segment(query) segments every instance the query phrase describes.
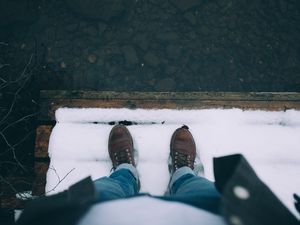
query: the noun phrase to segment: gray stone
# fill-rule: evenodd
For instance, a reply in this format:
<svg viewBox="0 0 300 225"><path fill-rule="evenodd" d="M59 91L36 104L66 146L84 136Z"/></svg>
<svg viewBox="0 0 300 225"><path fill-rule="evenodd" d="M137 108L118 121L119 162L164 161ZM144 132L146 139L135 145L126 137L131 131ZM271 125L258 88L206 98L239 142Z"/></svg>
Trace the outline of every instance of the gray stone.
<svg viewBox="0 0 300 225"><path fill-rule="evenodd" d="M170 44L171 45L168 45L166 49L167 57L171 59L178 59L180 57L181 53L181 47L179 46L174 45Z"/></svg>
<svg viewBox="0 0 300 225"><path fill-rule="evenodd" d="M157 33L156 37L158 40L165 41L175 41L179 39L179 37L177 33L175 32L162 32L164 33L160 32L162 33Z"/></svg>
<svg viewBox="0 0 300 225"><path fill-rule="evenodd" d="M99 66L103 66L104 65L104 61L103 58L99 57L97 61L97 65Z"/></svg>
<svg viewBox="0 0 300 225"><path fill-rule="evenodd" d="M120 17L128 7L130 5L128 4L133 4L133 1L125 0L65 0L66 2L73 11L87 18L105 21L109 21L116 18Z"/></svg>
<svg viewBox="0 0 300 225"><path fill-rule="evenodd" d="M66 69L67 66L65 62L63 60L60 64L60 68L62 69Z"/></svg>
<svg viewBox="0 0 300 225"><path fill-rule="evenodd" d="M180 69L174 66L170 65L166 67L165 72L166 74L170 75L174 74L178 71L180 70Z"/></svg>
<svg viewBox="0 0 300 225"><path fill-rule="evenodd" d="M120 74L120 71L118 67L114 65L111 65L108 70L108 75L112 77L112 76L116 76L119 72Z"/></svg>
<svg viewBox="0 0 300 225"><path fill-rule="evenodd" d="M139 62L136 51L134 47L129 45L126 45L122 47L121 50L127 63L130 64L137 64Z"/></svg>
<svg viewBox="0 0 300 225"><path fill-rule="evenodd" d="M103 50L105 51L103 53L106 55L118 55L122 54L121 50L118 45L109 45L105 46Z"/></svg>
<svg viewBox="0 0 300 225"><path fill-rule="evenodd" d="M65 26L65 30L69 32L73 32L78 28L78 24L76 24L72 23L74 24L69 24Z"/></svg>
<svg viewBox="0 0 300 225"><path fill-rule="evenodd" d="M192 39L194 39L198 36L197 35L194 31L191 31L187 33L188 37Z"/></svg>
<svg viewBox="0 0 300 225"><path fill-rule="evenodd" d="M289 7L288 8L289 2L284 0L279 0L277 3L279 7L281 12L284 13L286 13L287 12Z"/></svg>
<svg viewBox="0 0 300 225"><path fill-rule="evenodd" d="M23 0L1 0L0 3L0 26L5 26L13 24L21 23L22 24L27 23L29 24L34 22L38 20L39 12L38 7L40 3L36 0L25 1Z"/></svg>
<svg viewBox="0 0 300 225"><path fill-rule="evenodd" d="M155 88L155 90L158 91L172 91L172 90L174 91L176 87L176 82L171 78L165 78L160 80L156 83Z"/></svg>
<svg viewBox="0 0 300 225"><path fill-rule="evenodd" d="M46 29L44 33L45 34L43 38L44 38L44 41L49 43L56 39L56 31L54 27L50 27Z"/></svg>
<svg viewBox="0 0 300 225"><path fill-rule="evenodd" d="M144 51L148 49L149 45L148 38L147 40L147 35L145 34L137 34L134 39L135 39L136 42L139 47L144 50Z"/></svg>
<svg viewBox="0 0 300 225"><path fill-rule="evenodd" d="M198 0L170 0L178 9L182 11L186 11L197 6L201 4L202 1Z"/></svg>
<svg viewBox="0 0 300 225"><path fill-rule="evenodd" d="M190 24L195 25L197 24L197 20L196 16L192 13L190 12L188 12L184 14L184 17Z"/></svg>
<svg viewBox="0 0 300 225"><path fill-rule="evenodd" d="M94 37L98 35L98 29L96 27L92 26L88 26L84 28L84 32L89 35L91 36L95 36Z"/></svg>
<svg viewBox="0 0 300 225"><path fill-rule="evenodd" d="M161 0L150 0L148 1L155 5L161 5L162 1L161 3Z"/></svg>
<svg viewBox="0 0 300 225"><path fill-rule="evenodd" d="M158 66L160 64L160 60L159 59L154 53L148 52L144 57L145 62L146 66L148 64L151 66Z"/></svg>
<svg viewBox="0 0 300 225"><path fill-rule="evenodd" d="M100 22L98 24L98 31L99 35L102 35L105 30L106 30L107 26L107 24Z"/></svg>
<svg viewBox="0 0 300 225"><path fill-rule="evenodd" d="M93 54L89 54L87 57L88 62L92 64L97 62L97 55L96 55L92 53Z"/></svg>

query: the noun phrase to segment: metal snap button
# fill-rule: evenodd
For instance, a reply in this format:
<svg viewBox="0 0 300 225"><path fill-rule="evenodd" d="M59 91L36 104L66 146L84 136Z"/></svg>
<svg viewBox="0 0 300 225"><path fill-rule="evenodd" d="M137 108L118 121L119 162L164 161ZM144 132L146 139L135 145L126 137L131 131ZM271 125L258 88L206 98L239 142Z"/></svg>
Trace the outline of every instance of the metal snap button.
<svg viewBox="0 0 300 225"><path fill-rule="evenodd" d="M249 191L245 188L241 186L235 186L233 189L233 191L236 197L238 197L240 199L245 200L249 198L250 196L250 195Z"/></svg>

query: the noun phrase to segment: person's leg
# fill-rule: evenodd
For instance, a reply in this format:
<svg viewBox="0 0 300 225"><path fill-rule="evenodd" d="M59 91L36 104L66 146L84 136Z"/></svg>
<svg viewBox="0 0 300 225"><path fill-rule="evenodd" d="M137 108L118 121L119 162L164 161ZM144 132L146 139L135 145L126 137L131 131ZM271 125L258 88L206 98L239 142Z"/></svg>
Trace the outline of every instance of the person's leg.
<svg viewBox="0 0 300 225"><path fill-rule="evenodd" d="M94 181L97 197L97 202L111 200L128 197L138 194L139 190L139 185L138 174L136 168L130 164L125 164L125 163L118 166L114 172L108 177L103 177L98 179Z"/></svg>
<svg viewBox="0 0 300 225"><path fill-rule="evenodd" d="M171 139L170 148L171 165L170 167L171 178L169 186L169 196L166 196L167 199L183 202L204 209L217 213L220 199L220 195L212 182L203 177L196 176L193 170L196 156L196 146L192 135L189 131L189 129L186 125L182 127L177 129L173 134Z"/></svg>
<svg viewBox="0 0 300 225"><path fill-rule="evenodd" d="M169 198L173 200L178 201L192 205L215 213L219 213L220 195L216 189L214 183L203 177L196 176L194 172L191 168L185 166L180 168L174 172L169 185L169 190L170 194Z"/></svg>
<svg viewBox="0 0 300 225"><path fill-rule="evenodd" d="M129 131L125 126L121 125L117 125L112 128L109 136L108 145L108 151L110 158L112 162L112 169L115 171L108 177L104 177L94 181L97 197L97 201L104 201L122 198L129 197L135 195L139 192L139 180L137 171L135 165L133 143L132 137Z"/></svg>

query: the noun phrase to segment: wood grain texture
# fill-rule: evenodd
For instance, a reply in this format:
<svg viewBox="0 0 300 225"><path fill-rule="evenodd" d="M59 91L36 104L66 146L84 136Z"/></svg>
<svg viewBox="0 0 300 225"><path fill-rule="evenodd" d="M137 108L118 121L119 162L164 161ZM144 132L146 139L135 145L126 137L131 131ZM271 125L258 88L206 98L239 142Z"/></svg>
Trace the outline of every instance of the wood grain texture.
<svg viewBox="0 0 300 225"><path fill-rule="evenodd" d="M0 203L1 203L0 207L3 209L24 209L25 206L28 201L24 201L16 198L14 197L8 197L1 199Z"/></svg>
<svg viewBox="0 0 300 225"><path fill-rule="evenodd" d="M54 126L48 125L41 125L36 128L36 134L35 149L35 153L34 151L35 158L48 158L48 150L49 140L53 127Z"/></svg>
<svg viewBox="0 0 300 225"><path fill-rule="evenodd" d="M54 90L42 90L40 93L40 99L59 99L63 98L72 99L102 99L106 100L113 99L136 99L143 100L141 99L166 100L188 100L186 99L195 100L256 100L254 101L261 100L263 101L268 100L285 100L294 100L299 101L299 92L125 92L103 91L76 91Z"/></svg>
<svg viewBox="0 0 300 225"><path fill-rule="evenodd" d="M9 177L1 178L1 189L0 187L1 193L1 197L10 196L15 196L16 194L17 193L25 191L31 190L32 186L33 177L25 177L18 176L14 177Z"/></svg>
<svg viewBox="0 0 300 225"><path fill-rule="evenodd" d="M11 209L19 209L23 208L26 201L18 199L16 196L17 193L21 193L25 191L31 191L32 187L32 183L33 177L4 177L6 178L1 178L0 187L1 194L0 203L0 208Z"/></svg>
<svg viewBox="0 0 300 225"><path fill-rule="evenodd" d="M24 207L25 201L18 200L15 194L21 191L32 191L32 196L40 196L45 194L46 176L48 169L49 165L49 161L48 150L49 140L53 126L47 125L41 125L36 128L36 134L35 151L34 155L35 157L35 161L34 176L30 178L22 177L10 177L6 179L6 184L1 183L1 208L16 209L20 209Z"/></svg>
<svg viewBox="0 0 300 225"><path fill-rule="evenodd" d="M272 92L252 92L248 93L226 92L106 92L84 91L41 91L40 111L39 120L44 121L55 121L55 111L59 108L67 107L70 108L125 108L134 109L138 108L149 109L198 109L221 108L227 109L234 108L239 108L245 110L249 109L254 110L258 109L260 110L277 111L291 109L300 109L300 93L280 92L270 93Z"/></svg>
<svg viewBox="0 0 300 225"><path fill-rule="evenodd" d="M33 197L34 196L41 196L45 194L46 176L47 172L49 168L49 162L35 162L35 179L33 183L32 190Z"/></svg>
<svg viewBox="0 0 300 225"><path fill-rule="evenodd" d="M74 108L124 108L135 109L139 108L148 109L198 109L221 108L227 109L234 108L239 108L245 110L260 110L277 111L291 109L300 109L300 93L278 92L273 93L269 92L252 92L248 93L226 92L113 92L107 91L103 92L91 91L65 91L55 90L51 91L40 91L40 104L39 125L36 130L35 157L35 175L32 186L32 193L36 196L45 195L46 176L49 166L48 145L51 132L55 123L55 111L59 108L65 107ZM1 198L1 208L20 209L24 207L25 202L17 199L14 195L13 191L1 188L6 193L5 197Z"/></svg>

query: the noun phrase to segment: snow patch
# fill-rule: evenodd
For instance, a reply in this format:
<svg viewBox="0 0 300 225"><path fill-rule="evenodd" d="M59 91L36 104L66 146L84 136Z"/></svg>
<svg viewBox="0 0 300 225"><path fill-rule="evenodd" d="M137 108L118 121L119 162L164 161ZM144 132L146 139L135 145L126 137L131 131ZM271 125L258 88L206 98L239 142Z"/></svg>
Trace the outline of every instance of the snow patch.
<svg viewBox="0 0 300 225"><path fill-rule="evenodd" d="M127 126L134 139L134 146L138 153L138 169L141 181L141 192L149 192L154 195L164 194L169 180L168 166L169 146L171 136L175 129L185 124L189 126L195 140L197 148L197 153L200 157L204 167L204 171L207 178L213 180L212 157L240 153L246 157L262 180L266 183L283 202L291 210L296 214L293 204L292 193L299 192L300 188L300 134L300 111L291 110L276 112L254 111L245 111L238 109L180 110L108 109L75 109L61 108L56 111L57 123L52 132L49 144L49 154L51 158L51 168L48 172L46 190L53 194L61 191L85 177L91 175L93 179L109 175L111 168L107 147L108 136L113 123L124 120L134 122L135 125Z"/></svg>

